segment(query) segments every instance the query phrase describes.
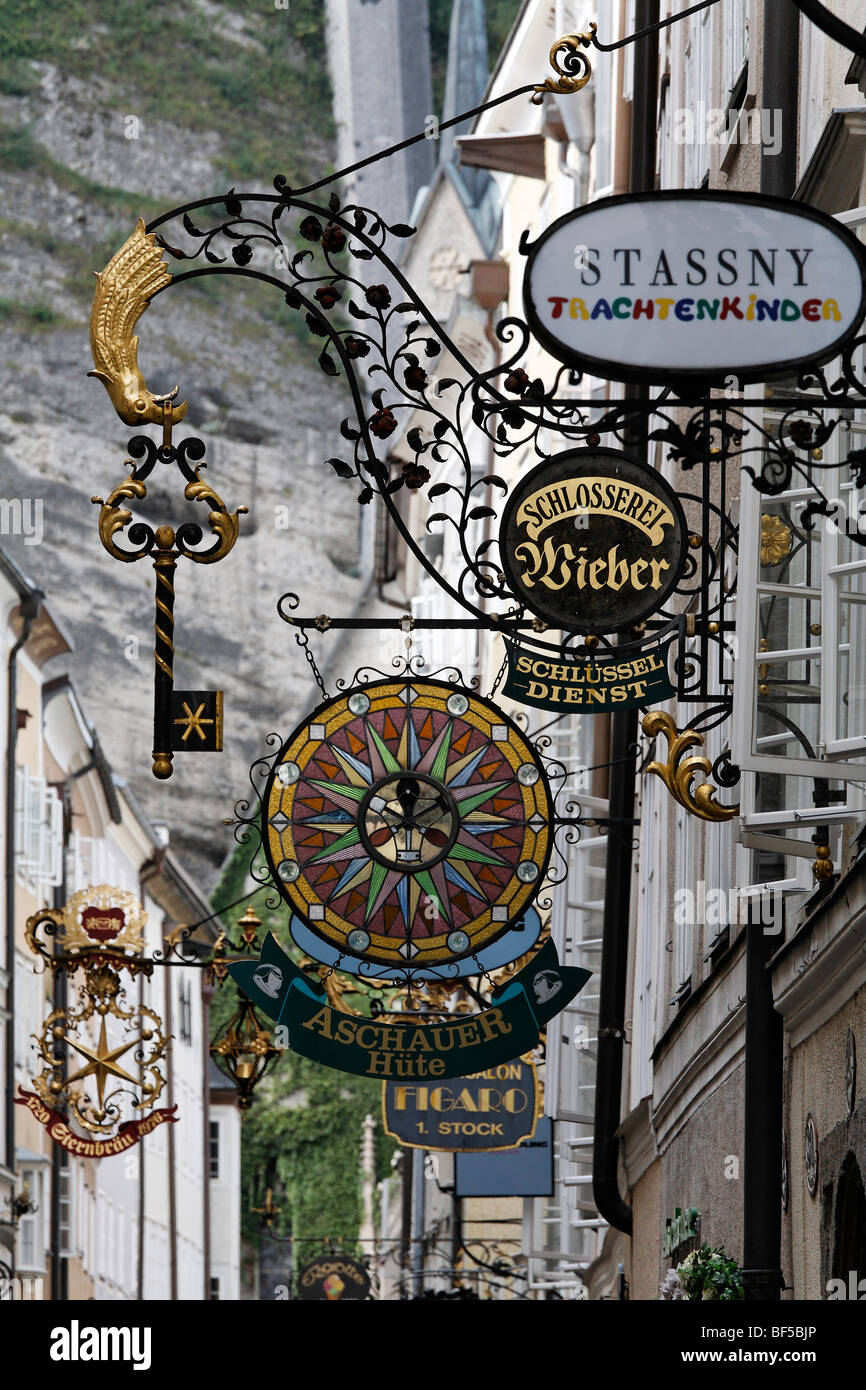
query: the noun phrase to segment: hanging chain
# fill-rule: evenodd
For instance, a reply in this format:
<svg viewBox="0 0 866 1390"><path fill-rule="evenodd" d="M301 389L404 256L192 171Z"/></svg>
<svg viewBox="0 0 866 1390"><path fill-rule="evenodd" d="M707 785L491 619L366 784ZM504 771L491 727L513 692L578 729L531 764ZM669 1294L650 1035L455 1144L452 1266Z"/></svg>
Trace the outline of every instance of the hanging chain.
<svg viewBox="0 0 866 1390"><path fill-rule="evenodd" d="M325 700L330 698L322 676L309 645L309 639L305 630L302 629L296 632L296 641L301 648L310 667L314 678Z"/></svg>
<svg viewBox="0 0 866 1390"><path fill-rule="evenodd" d="M505 649L505 653L500 667L495 677L487 697L489 699L493 698L508 668L509 656L509 648L507 639L503 638L503 644Z"/></svg>
<svg viewBox="0 0 866 1390"><path fill-rule="evenodd" d="M404 659L407 677L411 677L412 673L412 662L414 642L413 636L414 626L414 620L411 615L407 615L400 621L400 627L405 636L404 645L406 655Z"/></svg>

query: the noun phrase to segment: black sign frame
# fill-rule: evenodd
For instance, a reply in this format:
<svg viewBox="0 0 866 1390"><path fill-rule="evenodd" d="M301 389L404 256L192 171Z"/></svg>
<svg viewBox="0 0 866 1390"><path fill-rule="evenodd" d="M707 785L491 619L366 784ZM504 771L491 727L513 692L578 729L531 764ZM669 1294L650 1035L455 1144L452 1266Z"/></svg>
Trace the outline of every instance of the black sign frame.
<svg viewBox="0 0 866 1390"><path fill-rule="evenodd" d="M794 375L800 370L825 364L841 353L861 332L866 311L866 249L842 223L810 205L771 195L715 189L663 189L639 194L627 193L615 195L585 204L557 219L532 243L525 232L519 248L527 257L523 283L523 305L525 317L533 335L546 351L569 367L600 378L647 386L683 382L693 391L696 386L706 390L734 375L740 383L761 382ZM552 236L565 225L578 226L581 218L616 205L655 202L659 201L703 202L709 201L721 204L752 204L816 222L846 244L859 264L861 275L861 296L858 309L850 327L823 352L778 360L751 369L735 362L711 368L651 368L627 367L615 360L600 358L570 350L542 323L531 294L531 276L536 257Z"/></svg>
<svg viewBox="0 0 866 1390"><path fill-rule="evenodd" d="M523 475L511 490L502 513L499 534L500 560L509 586L521 604L551 627L568 633L589 634L605 634L631 631L662 608L681 580L688 558L688 527L683 509L675 490L660 473L623 451L600 446L595 448L573 449L551 456ZM518 509L531 494L546 486L555 487L567 478L604 470L605 461L609 461L611 482L621 481L651 491L674 515L675 558L664 586L625 618L614 622L582 621L553 607L545 607L520 579L513 558L514 546L523 538L512 538ZM625 518L616 525L632 524Z"/></svg>

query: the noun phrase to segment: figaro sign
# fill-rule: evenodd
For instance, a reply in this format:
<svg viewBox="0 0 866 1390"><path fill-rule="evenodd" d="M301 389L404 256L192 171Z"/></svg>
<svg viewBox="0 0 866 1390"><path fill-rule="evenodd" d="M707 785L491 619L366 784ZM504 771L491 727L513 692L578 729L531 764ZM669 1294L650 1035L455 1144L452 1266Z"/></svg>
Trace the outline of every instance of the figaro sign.
<svg viewBox="0 0 866 1390"><path fill-rule="evenodd" d="M762 195L690 190L603 198L557 220L531 245L524 239L521 248L529 257L524 280L524 309L532 331L552 356L601 378L648 383L670 377L715 381L733 374L739 382L764 380L828 361L856 334L866 312L866 251L843 225L808 206Z"/></svg>

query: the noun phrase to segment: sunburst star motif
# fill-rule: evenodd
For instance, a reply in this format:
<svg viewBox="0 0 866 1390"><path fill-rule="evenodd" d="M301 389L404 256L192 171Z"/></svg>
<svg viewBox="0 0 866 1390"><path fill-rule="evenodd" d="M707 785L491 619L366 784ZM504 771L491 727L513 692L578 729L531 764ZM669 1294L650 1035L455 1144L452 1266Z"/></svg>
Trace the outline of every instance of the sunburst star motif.
<svg viewBox="0 0 866 1390"><path fill-rule="evenodd" d="M268 845L277 882L295 910L315 930L352 952L380 959L453 959L496 938L525 906L543 877L548 845L549 811L546 783L534 752L517 728L479 698L433 682L411 686L392 683L360 690L323 708L283 748L267 800Z"/></svg>

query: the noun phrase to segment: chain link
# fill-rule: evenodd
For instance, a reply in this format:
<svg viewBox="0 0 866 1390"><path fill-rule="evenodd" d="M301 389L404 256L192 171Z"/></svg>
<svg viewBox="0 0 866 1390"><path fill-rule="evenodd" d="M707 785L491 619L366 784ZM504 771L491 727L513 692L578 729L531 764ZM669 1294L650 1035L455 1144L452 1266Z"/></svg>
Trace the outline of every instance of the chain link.
<svg viewBox="0 0 866 1390"><path fill-rule="evenodd" d="M496 692L508 668L509 654L508 642L503 637L503 642L505 649L505 653L503 660L490 689L487 698L492 699Z"/></svg>
<svg viewBox="0 0 866 1390"><path fill-rule="evenodd" d="M301 648L310 667L315 680L325 700L330 698L321 674L309 645L309 639L305 630L302 629L296 632L296 641Z"/></svg>

